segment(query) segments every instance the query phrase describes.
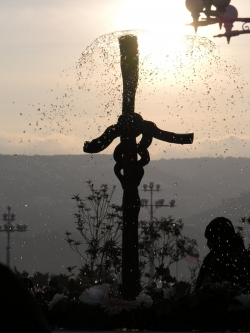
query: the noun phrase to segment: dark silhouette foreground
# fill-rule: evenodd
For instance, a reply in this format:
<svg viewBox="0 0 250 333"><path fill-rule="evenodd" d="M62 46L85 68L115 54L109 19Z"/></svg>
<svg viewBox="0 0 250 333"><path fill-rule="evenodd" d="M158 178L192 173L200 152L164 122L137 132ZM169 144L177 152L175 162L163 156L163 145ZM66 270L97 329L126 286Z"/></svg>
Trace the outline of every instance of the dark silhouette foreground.
<svg viewBox="0 0 250 333"><path fill-rule="evenodd" d="M207 244L210 250L207 256L205 257L200 270L196 285L196 288L201 288L206 282L219 283L227 282L233 285L238 285L245 288L245 292L250 293L250 253L245 248L243 240L241 236L235 232L234 226L230 220L224 217L217 217L210 222L206 228L205 232L205 236L207 239Z"/></svg>
<svg viewBox="0 0 250 333"><path fill-rule="evenodd" d="M30 333L51 333L49 326L35 301L34 297L23 282L15 276L13 272L7 267L1 264L0 265L0 303L1 301L0 309L1 317L0 332L7 333L17 333L21 332Z"/></svg>

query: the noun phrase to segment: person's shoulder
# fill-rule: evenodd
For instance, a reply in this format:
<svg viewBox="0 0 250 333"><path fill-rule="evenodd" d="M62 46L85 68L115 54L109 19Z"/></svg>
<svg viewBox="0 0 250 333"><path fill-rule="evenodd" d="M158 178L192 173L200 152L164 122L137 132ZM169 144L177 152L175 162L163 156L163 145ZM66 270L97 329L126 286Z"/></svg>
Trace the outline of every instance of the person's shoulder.
<svg viewBox="0 0 250 333"><path fill-rule="evenodd" d="M212 251L210 251L205 257L203 261L203 263L204 265L215 262L217 260L217 256L216 253L215 253Z"/></svg>

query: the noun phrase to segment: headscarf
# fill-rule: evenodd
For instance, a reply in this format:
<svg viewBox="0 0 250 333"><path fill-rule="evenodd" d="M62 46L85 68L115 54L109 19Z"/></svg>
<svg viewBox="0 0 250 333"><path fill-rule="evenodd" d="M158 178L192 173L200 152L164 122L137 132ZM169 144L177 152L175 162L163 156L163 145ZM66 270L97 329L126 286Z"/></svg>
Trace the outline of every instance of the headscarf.
<svg viewBox="0 0 250 333"><path fill-rule="evenodd" d="M233 247L244 248L244 243L242 238L240 235L236 234L234 227L231 221L228 219L224 217L218 217L214 219L208 224L208 225L205 230L205 236L209 241L214 242L216 246L229 247Z"/></svg>

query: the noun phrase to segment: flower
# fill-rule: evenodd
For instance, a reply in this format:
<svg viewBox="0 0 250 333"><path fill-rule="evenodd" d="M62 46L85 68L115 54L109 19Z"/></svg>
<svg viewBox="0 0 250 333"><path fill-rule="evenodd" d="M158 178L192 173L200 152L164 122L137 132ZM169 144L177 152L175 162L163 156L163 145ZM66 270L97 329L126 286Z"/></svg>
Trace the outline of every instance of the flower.
<svg viewBox="0 0 250 333"><path fill-rule="evenodd" d="M51 310L54 306L54 305L60 301L66 299L64 298L68 298L63 294L61 294L57 293L53 298L50 303L49 302L48 309Z"/></svg>
<svg viewBox="0 0 250 333"><path fill-rule="evenodd" d="M235 297L235 300L237 300L241 303L243 307L250 308L250 297L249 293L248 295L241 294L241 295Z"/></svg>
<svg viewBox="0 0 250 333"><path fill-rule="evenodd" d="M104 284L100 285L94 286L89 289L85 291L79 296L79 300L84 303L91 304L98 304L103 300L105 300L108 296L109 289L109 285L107 284Z"/></svg>
<svg viewBox="0 0 250 333"><path fill-rule="evenodd" d="M128 301L120 299L114 298L110 298L101 302L101 307L104 308L104 312L105 312L109 315L113 315L118 314L123 310L130 311L138 307L138 303L135 301Z"/></svg>
<svg viewBox="0 0 250 333"><path fill-rule="evenodd" d="M136 301L138 305L143 307L150 308L152 306L153 302L152 298L150 298L152 297L143 293L141 293L137 298L136 296Z"/></svg>

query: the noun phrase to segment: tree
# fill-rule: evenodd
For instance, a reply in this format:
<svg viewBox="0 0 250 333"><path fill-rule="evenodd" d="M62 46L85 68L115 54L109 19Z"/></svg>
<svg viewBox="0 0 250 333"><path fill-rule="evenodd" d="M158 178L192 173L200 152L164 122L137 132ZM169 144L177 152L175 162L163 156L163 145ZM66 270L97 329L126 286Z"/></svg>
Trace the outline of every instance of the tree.
<svg viewBox="0 0 250 333"><path fill-rule="evenodd" d="M66 232L66 239L72 250L78 254L81 260L80 277L83 285L102 283L107 282L112 283L117 273L121 272L121 259L122 207L110 203L115 189L113 186L110 192L107 184L102 185L99 190L96 190L92 182L88 181L87 183L91 194L82 200L79 195L74 195L72 199L76 201L77 213L74 214L76 221L76 227L83 239L83 244L81 241L72 239L70 232ZM155 268L156 272L154 278L166 281L170 279L170 274L169 267L174 263L185 257L187 251L192 251L193 247L197 245L196 241L187 237L182 236L182 232L184 224L181 219L175 220L172 216L159 220L155 220L153 224L145 224L141 226L139 238L140 271L141 281L150 275L146 271L152 245L154 245ZM70 276L75 275L73 272L76 266L67 268Z"/></svg>
<svg viewBox="0 0 250 333"><path fill-rule="evenodd" d="M35 272L32 278L32 280L35 286L44 287L42 286L47 286L49 278L49 273L47 272L48 273Z"/></svg>
<svg viewBox="0 0 250 333"><path fill-rule="evenodd" d="M191 239L181 234L184 226L182 219L175 220L171 215L167 218L155 219L153 223L142 223L141 226L140 239L139 243L141 276L150 277L149 273L145 272L146 266L151 255L152 247L154 260L152 260L155 267L155 272L154 279L169 282L172 280L169 267L174 263L177 262L185 257L187 252L192 255L193 248L198 245L195 239Z"/></svg>
<svg viewBox="0 0 250 333"><path fill-rule="evenodd" d="M81 249L82 242L71 239L71 232L66 232L66 239L72 250L79 255L81 263L80 271L83 277L87 277L89 283L93 284L97 283L110 282L121 269L121 248L122 220L121 207L111 204L111 200L116 186L113 186L110 192L107 184L103 184L97 191L91 181L86 181L91 194L82 200L79 195L75 195L71 198L76 201L77 213L74 214L76 221L76 227L84 241L87 247L85 251ZM74 267L68 267L68 271L72 276Z"/></svg>
<svg viewBox="0 0 250 333"><path fill-rule="evenodd" d="M54 281L59 288L59 289L63 290L67 285L69 281L69 277L65 274L61 274L63 273L59 274L50 274L50 281Z"/></svg>
<svg viewBox="0 0 250 333"><path fill-rule="evenodd" d="M250 252L250 232L249 228L250 224L250 216L245 216L240 218L239 222L242 223L242 226L237 226L236 229L238 234L242 236L244 240L247 240L248 238L248 246L247 248Z"/></svg>
<svg viewBox="0 0 250 333"><path fill-rule="evenodd" d="M24 269L22 273L17 270L16 266L14 266L14 273L17 277L22 278L20 277L29 278L29 273L26 271Z"/></svg>

